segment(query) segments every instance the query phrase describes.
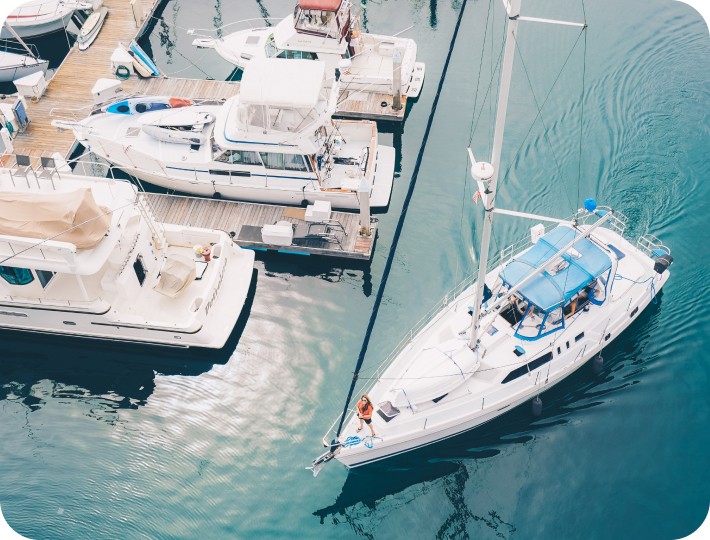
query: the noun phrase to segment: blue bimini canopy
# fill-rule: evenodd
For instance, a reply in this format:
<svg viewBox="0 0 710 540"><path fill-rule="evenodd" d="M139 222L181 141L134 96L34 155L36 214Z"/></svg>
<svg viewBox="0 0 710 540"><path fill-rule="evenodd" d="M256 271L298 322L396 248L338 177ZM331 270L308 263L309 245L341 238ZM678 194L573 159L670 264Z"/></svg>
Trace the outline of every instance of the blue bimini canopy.
<svg viewBox="0 0 710 540"><path fill-rule="evenodd" d="M546 312L564 305L582 289L611 268L611 261L608 255L587 238L582 238L572 248L560 256L560 264L550 270L542 272L519 290L519 295L542 311ZM549 261L559 250L579 236L579 232L568 226L560 225L542 237L527 251L512 260L502 271L499 277L511 287L515 286L537 268Z"/></svg>

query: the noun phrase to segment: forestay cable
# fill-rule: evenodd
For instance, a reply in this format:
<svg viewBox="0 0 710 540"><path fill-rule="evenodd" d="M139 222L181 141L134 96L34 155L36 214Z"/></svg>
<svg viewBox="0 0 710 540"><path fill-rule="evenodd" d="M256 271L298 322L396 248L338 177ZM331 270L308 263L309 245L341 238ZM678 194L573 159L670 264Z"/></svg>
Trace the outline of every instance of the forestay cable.
<svg viewBox="0 0 710 540"><path fill-rule="evenodd" d="M442 71L428 120L402 209L393 237L380 284L355 368L352 380L337 430L336 437L340 435L362 364L366 354L370 339L379 310L398 243L417 179L424 152L428 139L446 75L466 6L468 0L463 0Z"/></svg>

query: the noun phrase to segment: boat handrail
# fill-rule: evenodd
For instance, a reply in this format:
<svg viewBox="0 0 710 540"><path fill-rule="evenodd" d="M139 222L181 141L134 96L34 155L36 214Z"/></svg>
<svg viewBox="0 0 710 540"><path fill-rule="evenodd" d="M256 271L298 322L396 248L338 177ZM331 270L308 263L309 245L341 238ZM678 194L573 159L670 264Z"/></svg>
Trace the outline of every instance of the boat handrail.
<svg viewBox="0 0 710 540"><path fill-rule="evenodd" d="M38 5L34 4L27 6L20 6L15 9L8 15L8 19L21 17L26 20L31 17L37 18L55 14L63 11L67 8L76 9L77 5L75 2L67 3L52 1L46 2ZM54 11L42 12L41 8L49 4L54 5ZM32 14L25 14L32 11Z"/></svg>
<svg viewBox="0 0 710 540"><path fill-rule="evenodd" d="M0 51L7 52L15 54L19 54L25 56L27 55L27 49L16 43L4 39L4 42L0 48ZM25 45L29 48L35 58L40 58L36 45L33 43L26 43Z"/></svg>
<svg viewBox="0 0 710 540"><path fill-rule="evenodd" d="M636 243L636 247L648 256L652 258L657 258L663 251L666 254L670 255L671 251L669 247L664 244L661 240L654 235L647 232L646 234L639 236Z"/></svg>
<svg viewBox="0 0 710 540"><path fill-rule="evenodd" d="M263 22L276 21L281 21L283 18L269 17L258 17L256 18L252 18L235 21L219 27L213 28L192 28L187 30L187 34L202 37L212 37L213 33L218 35L221 31L229 27L239 24L249 23L249 29L258 28L265 28L262 26L256 26L252 24L256 21L263 23ZM204 34L196 33L199 32L207 32ZM269 24L266 28L268 28Z"/></svg>

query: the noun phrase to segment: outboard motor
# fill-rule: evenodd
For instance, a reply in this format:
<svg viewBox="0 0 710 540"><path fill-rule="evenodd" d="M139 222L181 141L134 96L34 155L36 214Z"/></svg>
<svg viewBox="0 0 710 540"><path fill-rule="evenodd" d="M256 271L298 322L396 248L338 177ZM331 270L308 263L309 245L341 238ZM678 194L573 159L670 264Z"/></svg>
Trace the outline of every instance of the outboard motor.
<svg viewBox="0 0 710 540"><path fill-rule="evenodd" d="M657 258L654 265L654 271L660 275L663 274L666 269L671 265L673 261L673 257L669 254L664 254Z"/></svg>

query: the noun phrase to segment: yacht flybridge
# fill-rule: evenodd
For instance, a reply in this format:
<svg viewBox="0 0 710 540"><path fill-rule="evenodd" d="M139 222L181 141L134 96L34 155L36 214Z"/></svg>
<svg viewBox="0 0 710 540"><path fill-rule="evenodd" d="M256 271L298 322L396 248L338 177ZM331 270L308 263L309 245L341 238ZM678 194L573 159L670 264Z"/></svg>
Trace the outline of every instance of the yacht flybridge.
<svg viewBox="0 0 710 540"><path fill-rule="evenodd" d="M424 79L425 63L416 62L417 46L413 39L364 33L360 30L358 17L353 14L350 0L299 0L292 14L288 16L273 27L252 28L234 32L220 38L199 38L192 42L195 46L214 49L222 58L245 70L254 60L265 58L293 58L323 61L326 65L328 74L332 74L337 67L341 70L342 83L349 90L392 94L395 88L393 84L394 56L399 54L401 62L399 87L402 94L414 98L420 94Z"/></svg>
<svg viewBox="0 0 710 540"><path fill-rule="evenodd" d="M239 316L252 280L254 252L237 247L225 232L156 222L142 194L129 182L67 174L60 179L29 176L22 178L0 169L0 328L35 333L68 335L114 341L146 343L178 347L220 348L224 346ZM208 257L196 254L196 245L211 249Z"/></svg>
<svg viewBox="0 0 710 540"><path fill-rule="evenodd" d="M376 122L332 120L337 96L337 84L330 89L324 88L325 64L300 60L263 60L253 64L242 80L239 93L223 102L202 102L166 97L133 97L107 105L79 122L55 119L54 126L73 129L77 139L92 152L140 179L168 189L204 196L281 204L303 204L317 200L329 201L334 208L357 209L363 192L368 193L371 207L386 207L389 201L394 173L394 148L379 145Z"/></svg>
<svg viewBox="0 0 710 540"><path fill-rule="evenodd" d="M632 241L624 235L626 220L619 212L597 206L593 199L584 200L584 206L570 219L564 220L494 208L507 103L518 24L529 19L520 15L520 0L503 1L508 17L491 163L476 161L469 148L472 175L485 208L478 276L474 284L465 283L448 298L452 298L383 363L364 390L376 406L372 419L375 437L361 433L356 415L339 417L322 441L330 449L313 462L314 475L333 457L348 467L358 467L452 437L491 420L533 398L571 374L621 334L655 298L669 278L670 250L651 234ZM531 238L502 251L498 261L487 262L494 214L503 214L551 223L547 228L541 223L531 228Z"/></svg>

